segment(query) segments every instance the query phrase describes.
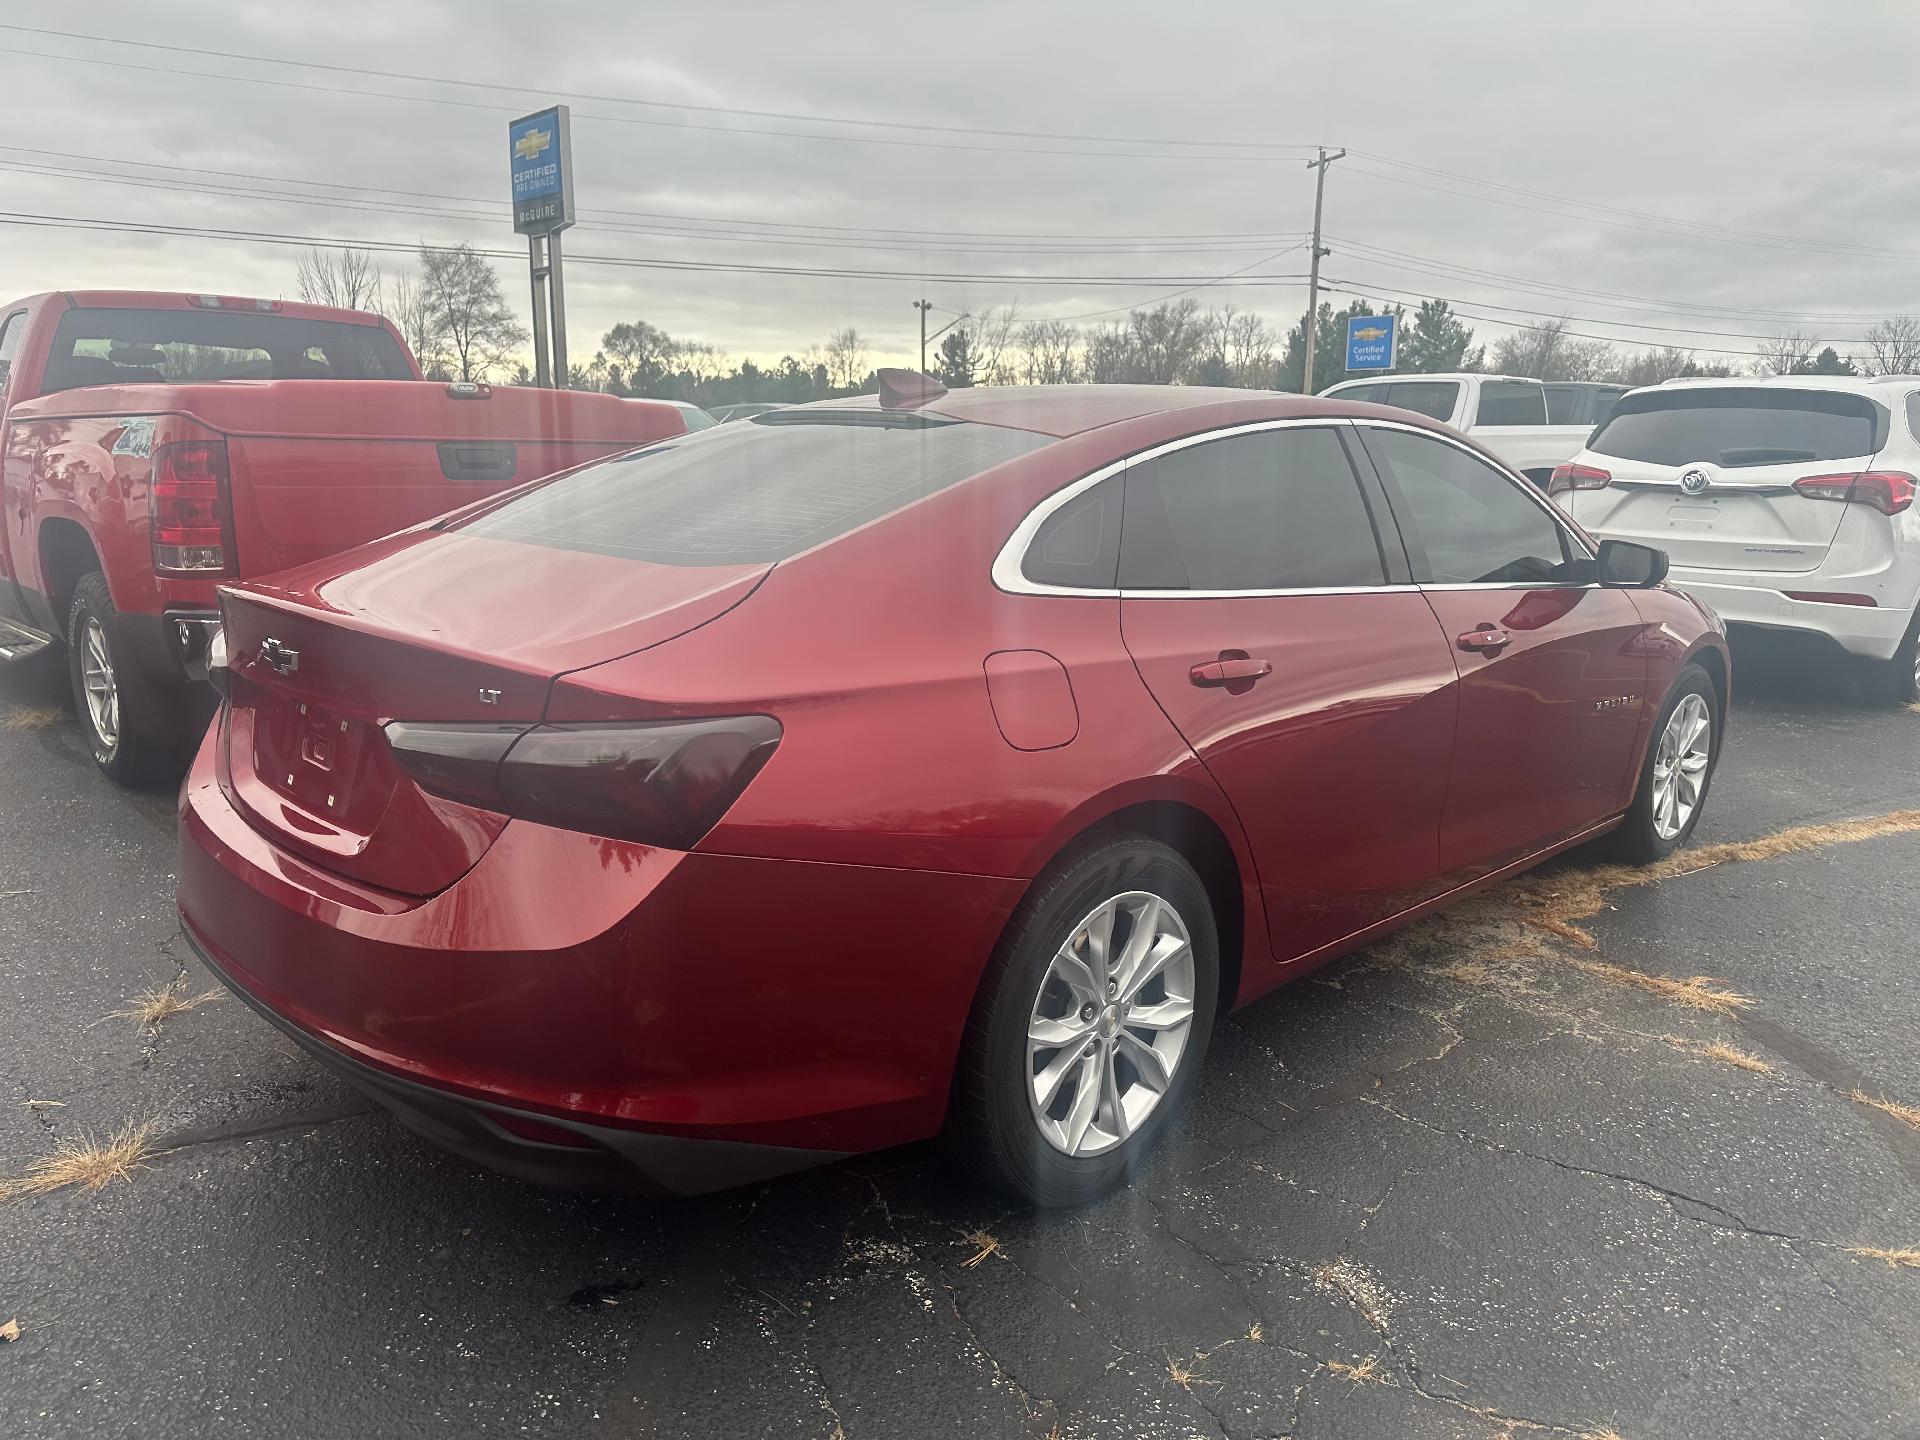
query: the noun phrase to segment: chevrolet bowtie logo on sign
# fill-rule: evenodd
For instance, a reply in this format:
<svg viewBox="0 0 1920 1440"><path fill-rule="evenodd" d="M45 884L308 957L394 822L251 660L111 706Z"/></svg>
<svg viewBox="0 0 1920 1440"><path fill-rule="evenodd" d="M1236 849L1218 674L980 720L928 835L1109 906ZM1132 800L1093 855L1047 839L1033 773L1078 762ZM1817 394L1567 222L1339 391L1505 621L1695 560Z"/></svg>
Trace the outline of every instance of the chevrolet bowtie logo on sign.
<svg viewBox="0 0 1920 1440"><path fill-rule="evenodd" d="M1360 340L1371 341L1385 339L1390 332L1383 326L1368 326L1361 328L1355 328L1351 333L1353 338Z"/></svg>
<svg viewBox="0 0 1920 1440"><path fill-rule="evenodd" d="M552 144L552 131L535 128L529 128L514 144L514 153L524 160L533 161Z"/></svg>

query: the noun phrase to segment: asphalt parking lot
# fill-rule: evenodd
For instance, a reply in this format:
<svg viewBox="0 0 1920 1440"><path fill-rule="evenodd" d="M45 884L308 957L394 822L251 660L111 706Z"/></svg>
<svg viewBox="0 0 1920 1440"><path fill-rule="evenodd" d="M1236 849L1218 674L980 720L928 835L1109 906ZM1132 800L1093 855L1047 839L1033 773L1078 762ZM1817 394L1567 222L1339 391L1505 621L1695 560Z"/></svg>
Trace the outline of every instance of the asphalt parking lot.
<svg viewBox="0 0 1920 1440"><path fill-rule="evenodd" d="M146 1124L152 1152L128 1179L0 1198L0 1323L17 1318L19 1338L0 1346L0 1434L13 1437L544 1435L788 1437L1069 1437L1920 1437L1920 1109L1920 1013L1920 816L1920 715L1858 699L1845 672L1742 657L1727 750L1696 845L1660 881L1632 886L1578 858L1324 970L1233 1018L1217 1036L1195 1107L1133 1186L1081 1213L1033 1213L958 1181L931 1146L874 1156L734 1194L675 1204L535 1190L433 1151L319 1070L236 1000L217 996L148 1028L114 1014L154 987L194 1000L212 987L174 934L172 796L121 794L93 771L55 675L0 673L0 1178L23 1176L62 1141Z"/></svg>

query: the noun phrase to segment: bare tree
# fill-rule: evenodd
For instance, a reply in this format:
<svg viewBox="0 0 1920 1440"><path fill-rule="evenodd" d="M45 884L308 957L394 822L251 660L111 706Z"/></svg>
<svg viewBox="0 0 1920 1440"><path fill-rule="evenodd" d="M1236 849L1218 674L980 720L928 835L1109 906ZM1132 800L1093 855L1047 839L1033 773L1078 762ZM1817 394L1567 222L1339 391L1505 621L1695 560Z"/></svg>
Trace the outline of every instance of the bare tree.
<svg viewBox="0 0 1920 1440"><path fill-rule="evenodd" d="M1222 356L1235 385L1250 388L1267 388L1273 384L1277 338L1259 315L1251 312L1235 312L1230 308L1223 312L1219 330Z"/></svg>
<svg viewBox="0 0 1920 1440"><path fill-rule="evenodd" d="M1865 351L1854 356L1853 361L1860 372L1867 375L1902 375L1920 372L1920 320L1910 316L1896 316L1875 325L1865 332Z"/></svg>
<svg viewBox="0 0 1920 1440"><path fill-rule="evenodd" d="M1021 354L1020 377L1027 385L1072 384L1078 377L1078 333L1070 323L1062 320L1029 322L1019 328L1018 344Z"/></svg>
<svg viewBox="0 0 1920 1440"><path fill-rule="evenodd" d="M1010 305L989 309L968 323L970 353L972 358L976 385L1003 385L1017 383L1020 378L1018 347L1018 306Z"/></svg>
<svg viewBox="0 0 1920 1440"><path fill-rule="evenodd" d="M399 331L403 340L430 378L451 378L436 313L428 298L424 286L402 271L384 289L381 311Z"/></svg>
<svg viewBox="0 0 1920 1440"><path fill-rule="evenodd" d="M1135 378L1137 369L1136 348L1131 328L1124 322L1116 321L1110 325L1094 330L1086 337L1083 354L1083 376L1088 383L1101 384L1124 383Z"/></svg>
<svg viewBox="0 0 1920 1440"><path fill-rule="evenodd" d="M296 262L296 282L301 298L307 302L355 310L378 310L383 276L370 251L348 247L336 250L324 249L316 246L299 255Z"/></svg>
<svg viewBox="0 0 1920 1440"><path fill-rule="evenodd" d="M867 376L869 350L868 343L854 327L848 327L832 334L829 338L824 351L824 361L832 388L851 391L857 388Z"/></svg>
<svg viewBox="0 0 1920 1440"><path fill-rule="evenodd" d="M1164 303L1149 310L1135 310L1129 314L1129 328L1134 347L1137 381L1154 384L1171 384L1186 377L1207 351L1208 324L1199 312L1198 302L1190 298Z"/></svg>
<svg viewBox="0 0 1920 1440"><path fill-rule="evenodd" d="M1789 331L1777 335L1757 346L1754 370L1759 375L1792 375L1803 366L1810 365L1819 342L1814 334L1798 331Z"/></svg>
<svg viewBox="0 0 1920 1440"><path fill-rule="evenodd" d="M497 275L490 262L464 243L449 249L421 248L421 287L450 370L461 380L483 380L512 359L514 349L528 338L507 304Z"/></svg>
<svg viewBox="0 0 1920 1440"><path fill-rule="evenodd" d="M1554 380L1582 380L1598 378L1617 362L1614 348L1604 340L1588 339L1569 334L1567 320L1563 317L1520 328L1495 343L1490 364L1494 372Z"/></svg>

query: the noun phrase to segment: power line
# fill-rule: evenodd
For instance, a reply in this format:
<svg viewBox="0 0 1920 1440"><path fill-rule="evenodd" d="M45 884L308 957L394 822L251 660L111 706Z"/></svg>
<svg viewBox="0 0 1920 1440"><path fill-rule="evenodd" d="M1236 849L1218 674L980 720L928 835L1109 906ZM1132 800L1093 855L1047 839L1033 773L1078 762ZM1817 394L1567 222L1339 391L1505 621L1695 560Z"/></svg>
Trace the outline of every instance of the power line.
<svg viewBox="0 0 1920 1440"><path fill-rule="evenodd" d="M1123 306L1068 316L1050 318L1061 323L1071 323L1134 310L1146 306L1153 306L1204 289L1226 284L1252 270L1304 247L1307 242L1304 238L1298 243L1215 279ZM1300 277L1283 277L1295 279Z"/></svg>
<svg viewBox="0 0 1920 1440"><path fill-rule="evenodd" d="M572 118L622 124L739 135L897 147L1023 155L1065 156L1075 158L1243 162L1266 155L1188 153L1172 151L1133 151L1010 146L862 135L848 135L746 126L717 125L639 116L578 112ZM100 57L68 55L11 47L0 54L163 74L170 76L241 83L313 92L453 107L502 115L512 115L519 107L435 96L399 94L394 92L315 84L283 79L184 69Z"/></svg>
<svg viewBox="0 0 1920 1440"><path fill-rule="evenodd" d="M794 278L863 279L918 283L941 282L956 284L1023 284L1073 286L1141 286L1174 282L1217 283L1217 277L1053 274L1012 274L997 272L942 272L851 267L792 267L739 262L695 261L628 256L568 254L570 263L681 272L760 274ZM455 247L371 239L347 239L282 232L116 220L0 210L0 223L26 228L68 229L104 233L157 235L327 249L361 249L379 253L417 253L421 250L444 251ZM524 253L519 250L468 246L473 253L490 258L519 259ZM1305 278L1301 276L1271 276L1240 282L1247 284L1277 284Z"/></svg>
<svg viewBox="0 0 1920 1440"><path fill-rule="evenodd" d="M1665 315L1693 313L1711 319L1751 320L1762 324L1871 322L1883 317L1876 313L1820 314L1773 311L1679 301L1670 301L1561 285L1462 265L1348 240L1340 240L1345 249L1359 259L1410 273L1475 283L1493 282L1492 288L1536 293L1554 297L1565 295L1620 309L1637 309L1642 313Z"/></svg>
<svg viewBox="0 0 1920 1440"><path fill-rule="evenodd" d="M817 249L847 249L889 253L946 252L958 254L1060 256L1152 254L1235 254L1259 248L1258 243L1206 242L1190 244L1084 244L1068 241L1055 245L1040 245L951 242L933 239L910 241L864 241L838 238L756 234L582 220L577 228L587 231ZM421 217L499 223L505 220L506 205L476 198L456 202L484 207L479 211L408 205L393 201L315 195L209 183L187 183L154 176L135 176L0 159L0 171L176 192L194 193Z"/></svg>
<svg viewBox="0 0 1920 1440"><path fill-rule="evenodd" d="M928 236L973 239L1051 240L1070 241L1081 237L1054 232L1010 231L979 231L857 226L807 222L755 220L733 217L581 207L578 214L642 220L771 229L904 237ZM120 165L185 174L422 199L431 199L501 208L506 203L490 197L451 195L408 188L373 186L96 155L0 143L0 151L101 164ZM1097 237L1115 242L1204 241L1246 240L1256 244L1290 237L1297 232L1168 232L1140 234L1110 233Z"/></svg>
<svg viewBox="0 0 1920 1440"><path fill-rule="evenodd" d="M391 71L147 41L0 22L0 30L182 54L417 83L540 96L551 99L582 100L719 115L944 134L1087 143L1164 146L1255 151L1265 153L1307 151L1311 146L1278 142L1101 135L1070 132L1016 130L752 109L523 86L517 84Z"/></svg>

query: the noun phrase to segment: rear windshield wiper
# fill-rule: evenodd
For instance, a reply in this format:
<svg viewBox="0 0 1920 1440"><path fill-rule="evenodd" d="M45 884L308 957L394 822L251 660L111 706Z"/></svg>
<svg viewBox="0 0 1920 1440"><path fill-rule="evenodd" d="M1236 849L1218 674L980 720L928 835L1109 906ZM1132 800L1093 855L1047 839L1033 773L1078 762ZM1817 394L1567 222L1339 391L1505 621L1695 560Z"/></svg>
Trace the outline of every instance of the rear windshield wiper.
<svg viewBox="0 0 1920 1440"><path fill-rule="evenodd" d="M1745 447L1723 450L1719 456L1719 463L1724 467L1735 468L1774 464L1809 462L1815 461L1818 457L1815 451L1799 449L1759 447Z"/></svg>

